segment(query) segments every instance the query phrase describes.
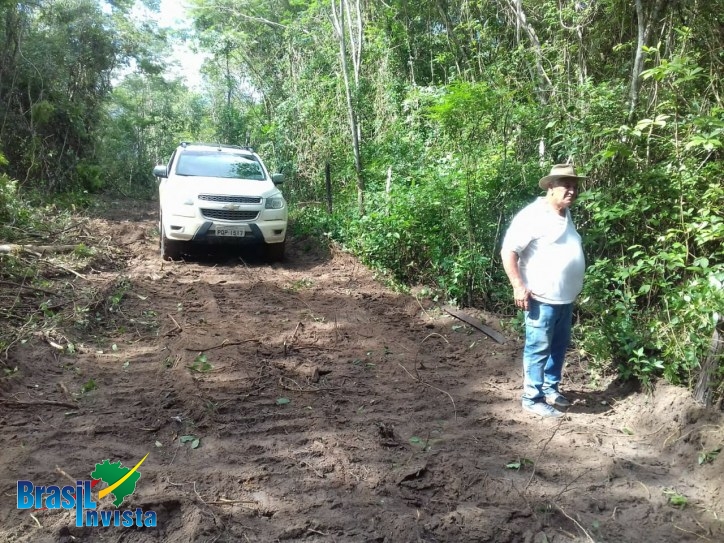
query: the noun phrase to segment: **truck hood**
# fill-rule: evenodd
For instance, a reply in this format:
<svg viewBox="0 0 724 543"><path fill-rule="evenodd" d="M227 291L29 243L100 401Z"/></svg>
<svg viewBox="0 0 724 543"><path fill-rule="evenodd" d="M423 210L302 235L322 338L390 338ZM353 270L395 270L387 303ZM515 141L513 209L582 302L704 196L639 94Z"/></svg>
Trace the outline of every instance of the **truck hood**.
<svg viewBox="0 0 724 543"><path fill-rule="evenodd" d="M266 198L278 195L280 192L271 180L250 180L209 177L200 177L175 177L173 184L168 187L178 194L195 198L200 194L227 195L259 197Z"/></svg>

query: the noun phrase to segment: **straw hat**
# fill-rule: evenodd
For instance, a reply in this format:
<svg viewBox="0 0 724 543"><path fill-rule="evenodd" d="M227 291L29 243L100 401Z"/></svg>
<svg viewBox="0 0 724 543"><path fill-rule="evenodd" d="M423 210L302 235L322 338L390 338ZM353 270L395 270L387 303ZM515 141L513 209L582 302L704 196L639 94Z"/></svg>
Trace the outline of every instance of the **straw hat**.
<svg viewBox="0 0 724 543"><path fill-rule="evenodd" d="M584 176L580 176L576 174L574 166L570 164L559 164L553 166L550 172L550 174L540 179L539 183L539 187L543 189L547 189L551 183L559 179L574 179L578 180L587 178Z"/></svg>

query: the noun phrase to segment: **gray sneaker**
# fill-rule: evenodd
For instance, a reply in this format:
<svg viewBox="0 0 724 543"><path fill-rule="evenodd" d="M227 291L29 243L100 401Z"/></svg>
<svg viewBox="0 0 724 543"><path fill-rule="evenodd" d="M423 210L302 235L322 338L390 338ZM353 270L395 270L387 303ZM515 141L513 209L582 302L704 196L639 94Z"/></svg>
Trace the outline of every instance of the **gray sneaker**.
<svg viewBox="0 0 724 543"><path fill-rule="evenodd" d="M562 395L558 393L547 395L545 399L548 404L560 408L566 408L571 406L571 402L566 398Z"/></svg>
<svg viewBox="0 0 724 543"><path fill-rule="evenodd" d="M553 407L543 402L536 402L532 404L523 404L522 406L524 410L542 417L549 418L558 418L563 416L563 413L559 411Z"/></svg>

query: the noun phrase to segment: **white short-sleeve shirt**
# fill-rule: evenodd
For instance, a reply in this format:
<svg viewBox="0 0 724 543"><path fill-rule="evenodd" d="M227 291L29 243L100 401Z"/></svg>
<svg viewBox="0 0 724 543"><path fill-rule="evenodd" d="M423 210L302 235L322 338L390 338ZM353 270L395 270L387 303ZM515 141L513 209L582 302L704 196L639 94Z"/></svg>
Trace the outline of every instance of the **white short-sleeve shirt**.
<svg viewBox="0 0 724 543"><path fill-rule="evenodd" d="M532 297L541 302L552 304L563 304L572 303L581 292L585 270L585 260L582 248L581 238L574 226L568 208L563 216L559 215L548 203L545 198L540 198L521 210L513 219L505 235L502 247L503 251L512 251L518 254L520 274Z"/></svg>

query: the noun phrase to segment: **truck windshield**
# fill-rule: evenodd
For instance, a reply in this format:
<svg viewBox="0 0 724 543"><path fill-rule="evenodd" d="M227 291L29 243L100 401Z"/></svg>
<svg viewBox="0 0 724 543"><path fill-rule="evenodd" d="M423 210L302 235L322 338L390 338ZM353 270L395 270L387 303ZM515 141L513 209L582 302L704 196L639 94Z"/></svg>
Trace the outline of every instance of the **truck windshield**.
<svg viewBox="0 0 724 543"><path fill-rule="evenodd" d="M181 176L226 178L237 179L264 180L265 174L260 164L253 156L211 151L186 151L180 155L176 169L176 174Z"/></svg>

